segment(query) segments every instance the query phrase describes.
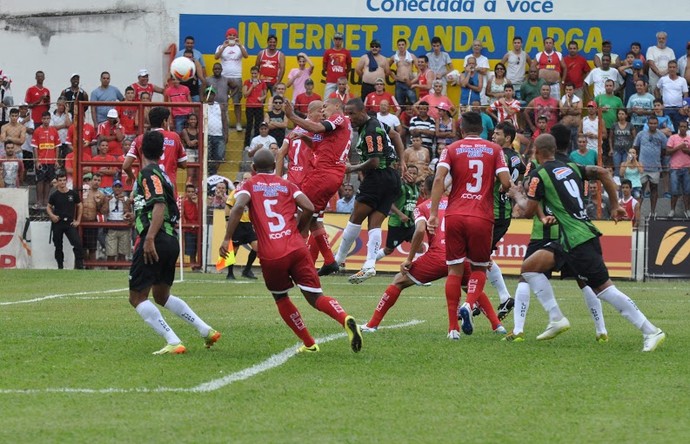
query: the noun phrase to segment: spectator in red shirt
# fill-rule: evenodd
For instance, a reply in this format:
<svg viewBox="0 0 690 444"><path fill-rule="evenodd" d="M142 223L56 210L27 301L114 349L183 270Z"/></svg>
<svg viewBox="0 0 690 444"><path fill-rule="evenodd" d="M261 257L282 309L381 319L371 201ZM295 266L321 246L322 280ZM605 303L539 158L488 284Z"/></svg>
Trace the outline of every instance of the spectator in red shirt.
<svg viewBox="0 0 690 444"><path fill-rule="evenodd" d="M582 100L584 91L583 87L585 78L591 69L587 61L583 56L579 54L579 47L576 41L570 41L568 44L568 54L562 58L567 68L567 72L564 80L564 84L571 83L575 86L575 90L574 94Z"/></svg>
<svg viewBox="0 0 690 444"><path fill-rule="evenodd" d="M138 73L138 81L132 84L131 86L134 90L135 94L135 101L140 101L141 97L141 93L148 92L152 97L154 93L164 94L163 88L155 85L149 82L149 74L147 69L141 69Z"/></svg>
<svg viewBox="0 0 690 444"><path fill-rule="evenodd" d="M338 80L342 77L347 77L351 69L352 59L350 51L343 47L343 34L337 31L333 37L333 47L325 51L323 58L323 66L326 73L326 84L323 97L328 98L336 90Z"/></svg>
<svg viewBox="0 0 690 444"><path fill-rule="evenodd" d="M183 202L182 221L184 225L199 225L198 196L194 184L187 184L185 190L185 196ZM184 237L184 253L189 256L190 263L193 264L197 261L197 227L183 227ZM192 270L199 270L202 268L197 265L193 265Z"/></svg>
<svg viewBox="0 0 690 444"><path fill-rule="evenodd" d="M164 101L167 102L179 103L190 102L192 101L190 91L188 87L181 84L179 80L173 76L171 76L171 81L164 92ZM171 107L171 113L174 119L175 125L175 131L179 134L183 131L189 115L193 112L191 107Z"/></svg>
<svg viewBox="0 0 690 444"><path fill-rule="evenodd" d="M72 152L68 153L65 159L65 169L67 177L67 189L73 189L73 176L75 171L75 167L74 162L75 151L70 151ZM80 162L88 162L92 160L91 151L90 147L88 145L84 145L84 149L82 150L80 158ZM89 166L82 166L82 174L89 172L90 173L93 169Z"/></svg>
<svg viewBox="0 0 690 444"><path fill-rule="evenodd" d="M118 105L116 108L121 124L123 128L124 137L135 137L137 133L138 123L138 107L134 105ZM135 101L135 91L133 87L129 86L125 89L125 102L131 102Z"/></svg>
<svg viewBox="0 0 690 444"><path fill-rule="evenodd" d="M305 82L305 92L300 94L295 97L294 102L294 106L296 113L305 119L308 111L309 104L314 101L321 100L321 96L313 92L314 86L314 81L311 79L307 79Z"/></svg>
<svg viewBox="0 0 690 444"><path fill-rule="evenodd" d="M267 95L267 87L266 83L259 79L259 68L255 66L250 68L251 78L245 81L243 85L243 95L246 100L245 106L246 118L246 128L244 146L249 147L252 137L259 134L259 127L263 119L263 111L264 101Z"/></svg>
<svg viewBox="0 0 690 444"><path fill-rule="evenodd" d="M35 209L46 207L52 180L55 178L55 168L57 160L57 149L60 144L60 139L56 129L50 126L51 119L51 115L49 111L45 111L42 116L41 121L41 125L35 129L32 138L31 145L34 149L34 157L36 161L37 202L34 206Z"/></svg>
<svg viewBox="0 0 690 444"><path fill-rule="evenodd" d="M112 156L116 156L121 154L122 141L124 140L124 129L119 120L119 115L116 109L114 108L107 112L107 120L98 126L98 135L99 139L108 141L109 148L107 153Z"/></svg>
<svg viewBox="0 0 690 444"><path fill-rule="evenodd" d="M95 128L89 122L84 122L82 125L82 137L84 150L89 152L89 155L93 155L95 146L97 141L97 134ZM75 136L75 132L77 127L77 123L75 119L68 129L67 138L65 142L73 152L77 147L77 140Z"/></svg>
<svg viewBox="0 0 690 444"><path fill-rule="evenodd" d="M375 81L375 91L367 95L364 102L368 114L375 115L380 111L380 105L381 101L386 100L390 104L390 108L393 113L397 115L399 111L399 106L397 101L394 96L385 90L385 83L383 78L377 78Z"/></svg>
<svg viewBox="0 0 690 444"><path fill-rule="evenodd" d="M93 167L93 172L101 174L101 188L106 189L106 194L111 194L114 177L118 172L118 168L115 166L116 160L115 156L108 154L110 149L110 143L105 139L100 139L98 143L98 154L92 157L93 162L103 162L103 165Z"/></svg>
<svg viewBox="0 0 690 444"><path fill-rule="evenodd" d="M49 111L50 105L50 91L42 85L45 79L45 75L43 71L37 71L35 75L36 85L29 87L26 92L25 97L25 101L31 109L31 116L35 127L41 126L43 113Z"/></svg>

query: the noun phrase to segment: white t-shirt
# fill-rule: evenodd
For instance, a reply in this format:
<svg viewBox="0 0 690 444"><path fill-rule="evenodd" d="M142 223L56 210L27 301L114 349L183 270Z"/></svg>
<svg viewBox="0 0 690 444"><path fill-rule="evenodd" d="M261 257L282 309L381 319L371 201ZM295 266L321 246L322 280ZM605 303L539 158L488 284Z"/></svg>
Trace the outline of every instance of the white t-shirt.
<svg viewBox="0 0 690 444"><path fill-rule="evenodd" d="M222 67L222 76L228 78L242 78L242 63L243 55L239 45L235 45L233 46L227 46L223 51L220 58L220 62ZM219 45L216 50L216 53L223 46Z"/></svg>
<svg viewBox="0 0 690 444"><path fill-rule="evenodd" d="M401 124L401 123L398 117L394 114L390 113L384 116L379 112L378 114L377 112L377 120L379 120L379 122L383 123L394 129Z"/></svg>
<svg viewBox="0 0 690 444"><path fill-rule="evenodd" d="M684 100L683 94L688 92L688 88L687 81L682 76L678 76L674 81L667 75L659 78L657 85L662 95L663 103L665 107L683 107Z"/></svg>
<svg viewBox="0 0 690 444"><path fill-rule="evenodd" d="M483 55L477 57L472 54L468 54L464 59L464 62L466 66L469 57L475 57L477 69L482 68L487 68L487 74L490 68L489 61L487 57ZM480 100L482 105L489 105L489 100L486 95L485 90L487 83L488 76L486 75L479 76L483 79L483 86L480 92Z"/></svg>
<svg viewBox="0 0 690 444"><path fill-rule="evenodd" d="M518 55L513 51L507 52L507 56L506 77L513 85L521 85L524 81L526 69L526 63L527 55L525 51L521 51Z"/></svg>
<svg viewBox="0 0 690 444"><path fill-rule="evenodd" d="M265 138L260 135L256 135L251 141L249 149L250 148L251 149L257 145L259 144L263 145L264 148L269 149L271 144L273 143L277 143L276 139L272 136L268 134Z"/></svg>
<svg viewBox="0 0 690 444"><path fill-rule="evenodd" d="M598 128L599 124L598 117L592 120L588 117L584 117L582 121L582 129L584 134L591 133L598 133L599 129ZM587 148L598 152L598 139L596 138L591 139L587 137Z"/></svg>
<svg viewBox="0 0 690 444"><path fill-rule="evenodd" d="M688 59L687 55L684 55L677 60L678 66L678 74L680 77L684 77L684 75L687 65L687 59Z"/></svg>
<svg viewBox="0 0 690 444"><path fill-rule="evenodd" d="M594 97L595 97L601 94L605 94L605 82L608 80L614 80L614 87L618 87L622 82L621 76L617 69L611 68L605 71L600 68L595 68L589 72L584 81L587 85L594 85Z"/></svg>
<svg viewBox="0 0 690 444"><path fill-rule="evenodd" d="M208 117L208 136L223 136L223 132L222 113L219 103L215 102L212 104L208 104L207 119Z"/></svg>
<svg viewBox="0 0 690 444"><path fill-rule="evenodd" d="M668 47L661 49L656 46L652 46L647 49L645 57L647 61L653 61L658 69L662 71L666 71L668 67L668 62L676 58L673 50ZM650 85L656 85L659 78L650 68L649 73Z"/></svg>

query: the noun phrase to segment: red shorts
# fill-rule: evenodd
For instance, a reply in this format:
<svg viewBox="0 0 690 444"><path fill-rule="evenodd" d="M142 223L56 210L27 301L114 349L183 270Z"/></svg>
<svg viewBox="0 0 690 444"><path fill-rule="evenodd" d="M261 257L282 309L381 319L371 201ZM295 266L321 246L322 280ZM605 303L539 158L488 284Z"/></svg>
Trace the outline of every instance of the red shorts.
<svg viewBox="0 0 690 444"><path fill-rule="evenodd" d="M446 254L445 250L441 250L433 249L428 251L423 255L418 258L411 264L409 272L407 274L410 279L418 285L422 285L448 276L448 269L446 263ZM465 262L462 283L463 287L467 285L471 271L469 262Z"/></svg>
<svg viewBox="0 0 690 444"><path fill-rule="evenodd" d="M479 266L488 266L491 261L491 252L493 232L493 223L481 218L463 215L445 215L446 233L446 264L451 265L462 263L467 258L471 264Z"/></svg>
<svg viewBox="0 0 690 444"><path fill-rule="evenodd" d="M314 215L325 210L331 197L338 191L343 182L343 176L326 175L322 174L315 174L313 171L303 179L301 190L307 196L314 206L315 210Z"/></svg>
<svg viewBox="0 0 690 444"><path fill-rule="evenodd" d="M281 258L275 260L265 261L261 261L261 267L266 286L269 291L274 294L284 294L296 284L302 290L317 293L322 293L320 281L309 252L305 244L304 248L300 248Z"/></svg>

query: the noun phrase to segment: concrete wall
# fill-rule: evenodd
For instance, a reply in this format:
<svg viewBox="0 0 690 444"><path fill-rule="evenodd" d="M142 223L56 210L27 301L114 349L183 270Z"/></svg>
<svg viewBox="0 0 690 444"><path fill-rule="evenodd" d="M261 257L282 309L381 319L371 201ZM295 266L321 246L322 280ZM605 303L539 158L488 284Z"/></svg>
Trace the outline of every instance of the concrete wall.
<svg viewBox="0 0 690 444"><path fill-rule="evenodd" d="M77 72L81 74L81 85L89 93L99 85L99 76L102 71L110 71L112 80L111 84L121 89L137 80L137 70L147 68L151 73L151 81L160 86L163 76L163 52L168 45L178 41L178 13L170 14L169 9L178 5L180 1L148 1L144 2L105 0L93 3L74 0L49 1L45 0L29 1L5 0L0 2L0 69L13 79L12 88L16 104L23 101L26 89L34 83L35 70L43 70L46 75L45 85L51 90L51 100L56 101L60 91L69 86L70 73Z"/></svg>

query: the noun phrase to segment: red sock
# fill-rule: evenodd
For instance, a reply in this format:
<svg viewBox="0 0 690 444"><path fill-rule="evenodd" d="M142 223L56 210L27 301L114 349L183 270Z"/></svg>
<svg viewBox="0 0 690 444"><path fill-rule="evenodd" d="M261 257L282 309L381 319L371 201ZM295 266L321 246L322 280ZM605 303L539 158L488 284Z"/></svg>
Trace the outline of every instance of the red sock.
<svg viewBox="0 0 690 444"><path fill-rule="evenodd" d="M483 292L487 278L485 270L476 270L472 271L469 277L467 285L467 299L466 301L472 308L478 299L480 294Z"/></svg>
<svg viewBox="0 0 690 444"><path fill-rule="evenodd" d="M396 302L401 292L399 288L394 285L389 285L382 296L373 314L371 319L366 325L370 327L378 327L387 312Z"/></svg>
<svg viewBox="0 0 690 444"><path fill-rule="evenodd" d="M462 279L459 275L449 274L446 281L445 290L447 305L449 325L449 330L455 330L459 331L460 329L457 317L457 312L461 297L461 283Z"/></svg>
<svg viewBox="0 0 690 444"><path fill-rule="evenodd" d="M277 300L276 303L279 312L284 321L303 342L305 346L309 347L315 344L313 337L310 334L304 323L300 313L296 306L292 302L289 297L286 296Z"/></svg>
<svg viewBox="0 0 690 444"><path fill-rule="evenodd" d="M312 237L315 238L319 250L324 260L324 264L330 264L336 261L330 247L328 235L324 228L320 228L312 232Z"/></svg>
<svg viewBox="0 0 690 444"><path fill-rule="evenodd" d="M313 262L315 263L318 257L319 252L319 248L317 243L316 240L312 234L308 239L307 243L310 254Z"/></svg>
<svg viewBox="0 0 690 444"><path fill-rule="evenodd" d="M489 299L483 291L479 296L477 300L479 307L490 322L493 330L494 330L501 324L494 309Z"/></svg>
<svg viewBox="0 0 690 444"><path fill-rule="evenodd" d="M322 295L316 299L315 305L318 310L326 314L344 326L345 319L348 315L336 299L330 297L325 295Z"/></svg>

